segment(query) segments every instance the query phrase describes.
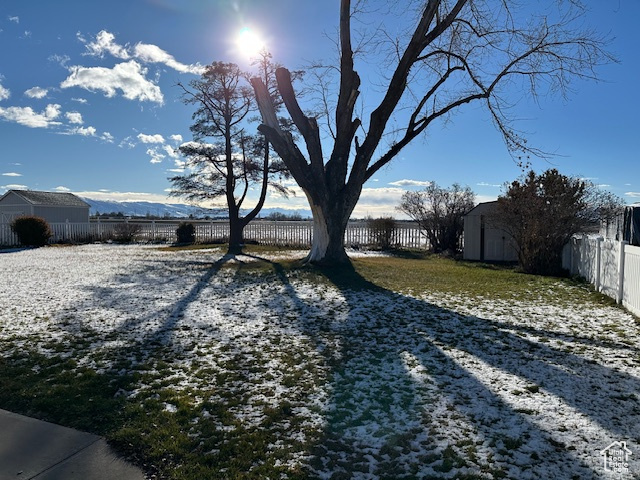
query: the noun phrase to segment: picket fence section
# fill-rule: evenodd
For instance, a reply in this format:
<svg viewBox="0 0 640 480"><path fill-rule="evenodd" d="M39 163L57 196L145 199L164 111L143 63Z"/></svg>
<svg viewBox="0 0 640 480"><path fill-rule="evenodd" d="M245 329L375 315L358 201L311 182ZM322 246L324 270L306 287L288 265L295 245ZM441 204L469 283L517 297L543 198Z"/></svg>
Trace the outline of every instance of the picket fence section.
<svg viewBox="0 0 640 480"><path fill-rule="evenodd" d="M640 247L636 246L625 245L624 248L625 253L623 279L624 286L622 302L629 310L640 316Z"/></svg>
<svg viewBox="0 0 640 480"><path fill-rule="evenodd" d="M50 223L53 234L51 242L77 242L106 241L113 238L116 233L128 230L135 231L135 241L158 243L170 243L176 241L176 230L180 222L175 220L113 219L93 219L88 223ZM272 221L258 220L249 223L244 230L244 237L247 242L257 242L262 244L280 246L310 246L313 238L313 225L311 221ZM415 223L399 221L390 237L391 245L406 248L428 249L428 242ZM229 221L189 220L195 227L196 242L214 242L225 241L229 235ZM348 247L358 248L375 245L377 240L376 233L369 228L366 222L349 222L345 236L345 242ZM18 240L11 230L9 224L0 224L0 246L18 246Z"/></svg>
<svg viewBox="0 0 640 480"><path fill-rule="evenodd" d="M581 276L594 285L597 290L613 298L635 314L640 316L640 247L630 245L626 242L585 235L581 237L575 236L567 247L564 258L564 267L568 269L571 274Z"/></svg>
<svg viewBox="0 0 640 480"><path fill-rule="evenodd" d="M80 242L92 239L92 225L85 223L73 223L68 222L64 223L49 223L53 235L50 241L55 242L71 241ZM17 237L11 230L10 224L6 223L0 223L0 246L18 246L19 242Z"/></svg>

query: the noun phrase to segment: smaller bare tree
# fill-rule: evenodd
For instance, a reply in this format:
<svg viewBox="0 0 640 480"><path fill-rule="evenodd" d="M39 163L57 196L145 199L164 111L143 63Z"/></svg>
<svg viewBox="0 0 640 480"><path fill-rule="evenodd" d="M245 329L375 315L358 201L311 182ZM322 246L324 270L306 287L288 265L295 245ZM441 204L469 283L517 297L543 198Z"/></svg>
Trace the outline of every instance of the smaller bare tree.
<svg viewBox="0 0 640 480"><path fill-rule="evenodd" d="M397 209L404 213L417 223L429 242L431 250L436 253L448 251L454 253L460 251L461 244L460 240L463 232L463 218L474 206L475 196L469 187L462 188L459 184L455 183L448 189L438 186L434 181L422 191L413 192L409 191L405 192Z"/></svg>
<svg viewBox="0 0 640 480"><path fill-rule="evenodd" d="M189 87L179 84L184 92L184 102L198 106L193 116L194 124L190 127L195 139L180 146L180 152L186 159L185 164L190 171L169 178L173 187L170 195L182 197L194 202L222 197L226 199L229 221L229 251L236 252L242 249L244 227L258 215L265 202L269 186L285 195L289 191L282 186L281 180L289 175L282 161L271 158L269 143L264 136L247 135L244 128L253 107L253 96L248 86L247 75L235 63L213 62L204 72L201 79L190 82ZM259 65L261 78L269 85L274 82L269 76L274 68L269 54L265 52ZM250 190L255 184L259 189L259 197L255 206L243 216L242 210Z"/></svg>

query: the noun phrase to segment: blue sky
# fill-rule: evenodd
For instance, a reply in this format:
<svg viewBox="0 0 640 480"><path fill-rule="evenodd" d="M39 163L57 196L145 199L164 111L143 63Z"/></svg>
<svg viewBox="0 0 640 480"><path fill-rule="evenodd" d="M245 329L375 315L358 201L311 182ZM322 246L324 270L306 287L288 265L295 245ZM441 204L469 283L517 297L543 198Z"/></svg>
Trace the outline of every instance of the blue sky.
<svg viewBox="0 0 640 480"><path fill-rule="evenodd" d="M292 69L303 68L309 61L331 58L333 51L331 37L337 28L337 2L317 2L294 0L207 0L69 0L54 2L47 0L1 0L0 11L0 194L10 188L69 191L97 199L167 201L168 177L180 168L179 143L191 140L189 128L193 106L183 104L177 83L197 78L202 66L214 60L232 61L248 68L247 56L237 48L236 39L241 30L248 27L259 33L277 61ZM640 0L594 0L585 21L614 38L609 49L620 61L598 69L602 82L575 82L568 100L558 97L540 98L538 103L523 101L516 107L519 128L529 132L529 141L539 148L559 154L550 160L534 160L533 167L540 172L553 166L565 174L583 177L622 197L629 204L640 201L640 164L637 152L640 68L638 64ZM521 175L483 108L471 105L456 115L445 125L436 125L366 184L355 216L393 214L402 192L433 180L445 187L455 182L472 187L479 201L497 198L504 183ZM268 207L306 208L306 199L300 194L287 201L273 194L266 203ZM370 76L368 71L359 71L365 82Z"/></svg>

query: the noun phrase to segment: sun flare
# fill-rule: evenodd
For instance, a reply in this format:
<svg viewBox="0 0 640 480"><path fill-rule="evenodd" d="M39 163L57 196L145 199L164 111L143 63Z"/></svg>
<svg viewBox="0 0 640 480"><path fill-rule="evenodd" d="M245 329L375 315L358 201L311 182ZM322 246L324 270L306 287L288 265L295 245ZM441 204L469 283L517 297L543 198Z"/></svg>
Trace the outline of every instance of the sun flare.
<svg viewBox="0 0 640 480"><path fill-rule="evenodd" d="M239 33L236 40L237 47L240 52L248 57L253 57L257 56L259 52L265 48L265 43L255 31L248 27L244 27Z"/></svg>

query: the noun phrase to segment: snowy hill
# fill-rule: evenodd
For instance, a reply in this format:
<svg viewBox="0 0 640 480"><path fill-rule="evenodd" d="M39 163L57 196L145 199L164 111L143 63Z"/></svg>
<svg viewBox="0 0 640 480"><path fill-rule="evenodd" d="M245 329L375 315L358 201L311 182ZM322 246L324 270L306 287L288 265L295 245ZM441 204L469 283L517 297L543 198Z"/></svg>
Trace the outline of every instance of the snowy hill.
<svg viewBox="0 0 640 480"><path fill-rule="evenodd" d="M202 218L206 216L217 218L226 218L227 214L225 209L210 209L182 204L176 204L153 202L123 202L99 200L83 197L83 200L90 204L90 215L110 213L121 213L126 216L146 216L180 218L189 218L191 215L194 218ZM260 213L260 217L264 218L275 212L289 215L293 213L297 213L303 218L310 218L311 214L310 210L289 210L278 208L265 208ZM243 211L243 215L249 211Z"/></svg>
<svg viewBox="0 0 640 480"><path fill-rule="evenodd" d="M83 200L87 202L91 206L90 211L91 215L110 213L121 213L126 216L148 216L182 218L187 218L191 215L197 218L203 217L208 215L214 217L221 216L225 216L224 210L216 209L206 209L189 205L152 202L125 202L98 200L83 197Z"/></svg>

